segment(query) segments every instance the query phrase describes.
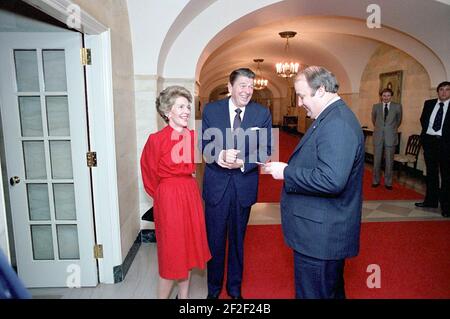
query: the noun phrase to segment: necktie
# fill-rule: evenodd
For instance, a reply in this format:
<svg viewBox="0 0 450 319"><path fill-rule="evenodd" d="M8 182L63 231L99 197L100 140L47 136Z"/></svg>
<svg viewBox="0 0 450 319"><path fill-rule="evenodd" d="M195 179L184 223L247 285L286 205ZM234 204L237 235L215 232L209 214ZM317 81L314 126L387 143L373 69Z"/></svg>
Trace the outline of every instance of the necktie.
<svg viewBox="0 0 450 319"><path fill-rule="evenodd" d="M434 131L439 131L441 128L443 118L443 114L444 110L443 111L444 104L445 103L441 102L439 103L440 107L437 113L436 114L433 125L432 127Z"/></svg>
<svg viewBox="0 0 450 319"><path fill-rule="evenodd" d="M389 110L388 108L388 104L386 103L384 107L384 120L385 122L388 115Z"/></svg>
<svg viewBox="0 0 450 319"><path fill-rule="evenodd" d="M233 126L233 131L237 129L238 128L240 128L241 124L241 122L240 113L243 111L239 108L235 109L236 115L234 119Z"/></svg>
<svg viewBox="0 0 450 319"><path fill-rule="evenodd" d="M233 124L233 132L234 148L237 149L237 143L238 143L237 139L237 135L235 132L236 129L240 128L241 124L240 112L241 114L242 110L239 108L238 107L235 111L236 113Z"/></svg>

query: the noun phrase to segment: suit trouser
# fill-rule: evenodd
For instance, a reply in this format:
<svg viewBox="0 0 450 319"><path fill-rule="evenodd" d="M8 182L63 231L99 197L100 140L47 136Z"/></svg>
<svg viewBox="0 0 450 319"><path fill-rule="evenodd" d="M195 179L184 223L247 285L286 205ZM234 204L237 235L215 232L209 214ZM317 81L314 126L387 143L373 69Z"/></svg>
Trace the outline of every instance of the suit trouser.
<svg viewBox="0 0 450 319"><path fill-rule="evenodd" d="M207 230L208 242L212 257L207 265L208 291L208 295L218 296L222 289L224 274L226 245L228 236L227 290L229 296L237 296L241 295L241 289L243 269L243 247L245 234L251 207L241 207L237 198L237 193L233 179L231 179L221 201L216 205L205 204L205 217Z"/></svg>
<svg viewBox="0 0 450 319"><path fill-rule="evenodd" d="M426 194L424 202L431 205L437 205L440 201L442 210L446 212L450 212L450 145L446 145L441 138L436 137L429 135L425 135L422 139L426 169Z"/></svg>
<svg viewBox="0 0 450 319"><path fill-rule="evenodd" d="M383 142L377 145L374 145L374 156L373 179L373 184L380 184L381 169L381 165L383 154L383 148L385 155L385 165L384 184L387 186L392 186L393 168L394 162L395 146L386 146Z"/></svg>
<svg viewBox="0 0 450 319"><path fill-rule="evenodd" d="M322 260L302 254L294 250L294 265L295 279L296 299L345 299L344 274L345 259L339 260Z"/></svg>

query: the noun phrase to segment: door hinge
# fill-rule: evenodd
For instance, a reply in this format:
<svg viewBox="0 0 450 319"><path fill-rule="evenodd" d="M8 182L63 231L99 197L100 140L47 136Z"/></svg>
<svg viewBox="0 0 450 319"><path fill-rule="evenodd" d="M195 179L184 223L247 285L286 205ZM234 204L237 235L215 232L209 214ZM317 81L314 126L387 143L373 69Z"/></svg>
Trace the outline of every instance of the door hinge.
<svg viewBox="0 0 450 319"><path fill-rule="evenodd" d="M86 153L87 165L87 166L91 168L92 167L97 167L97 163L96 152L93 152L91 151Z"/></svg>
<svg viewBox="0 0 450 319"><path fill-rule="evenodd" d="M91 49L87 48L81 48L80 51L81 58L81 62L83 66L86 65L91 65Z"/></svg>
<svg viewBox="0 0 450 319"><path fill-rule="evenodd" d="M101 244L97 244L95 245L94 246L94 258L96 259L103 258L103 246Z"/></svg>

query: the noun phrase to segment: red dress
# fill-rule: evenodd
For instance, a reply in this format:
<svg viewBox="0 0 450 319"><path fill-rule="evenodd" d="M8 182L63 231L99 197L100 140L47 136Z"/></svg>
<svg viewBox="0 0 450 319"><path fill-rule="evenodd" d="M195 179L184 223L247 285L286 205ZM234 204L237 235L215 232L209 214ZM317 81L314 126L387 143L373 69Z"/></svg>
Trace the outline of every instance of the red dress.
<svg viewBox="0 0 450 319"><path fill-rule="evenodd" d="M211 257L207 241L204 215L201 197L197 183L192 174L195 170L194 155L194 132L185 129L180 134L168 125L163 129L149 136L141 157L141 168L143 181L146 192L154 199L154 217L159 269L159 273L162 278L174 280L187 278L189 269L196 268L204 269L206 263Z"/></svg>

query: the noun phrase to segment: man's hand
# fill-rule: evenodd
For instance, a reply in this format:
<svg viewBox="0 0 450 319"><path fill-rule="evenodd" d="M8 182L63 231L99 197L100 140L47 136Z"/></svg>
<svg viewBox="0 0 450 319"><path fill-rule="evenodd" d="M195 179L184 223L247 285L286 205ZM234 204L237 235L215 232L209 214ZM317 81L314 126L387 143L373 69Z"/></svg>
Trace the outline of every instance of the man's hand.
<svg viewBox="0 0 450 319"><path fill-rule="evenodd" d="M268 162L270 163L266 163L263 167L263 171L272 175L273 178L279 180L283 180L284 178L284 170L288 165L287 163L281 162Z"/></svg>
<svg viewBox="0 0 450 319"><path fill-rule="evenodd" d="M238 159L237 156L238 155L240 151L238 150L233 149L230 149L226 150L222 150L219 155L217 164L222 167L225 168L230 169L234 169L242 167L244 165L244 161L242 159Z"/></svg>

